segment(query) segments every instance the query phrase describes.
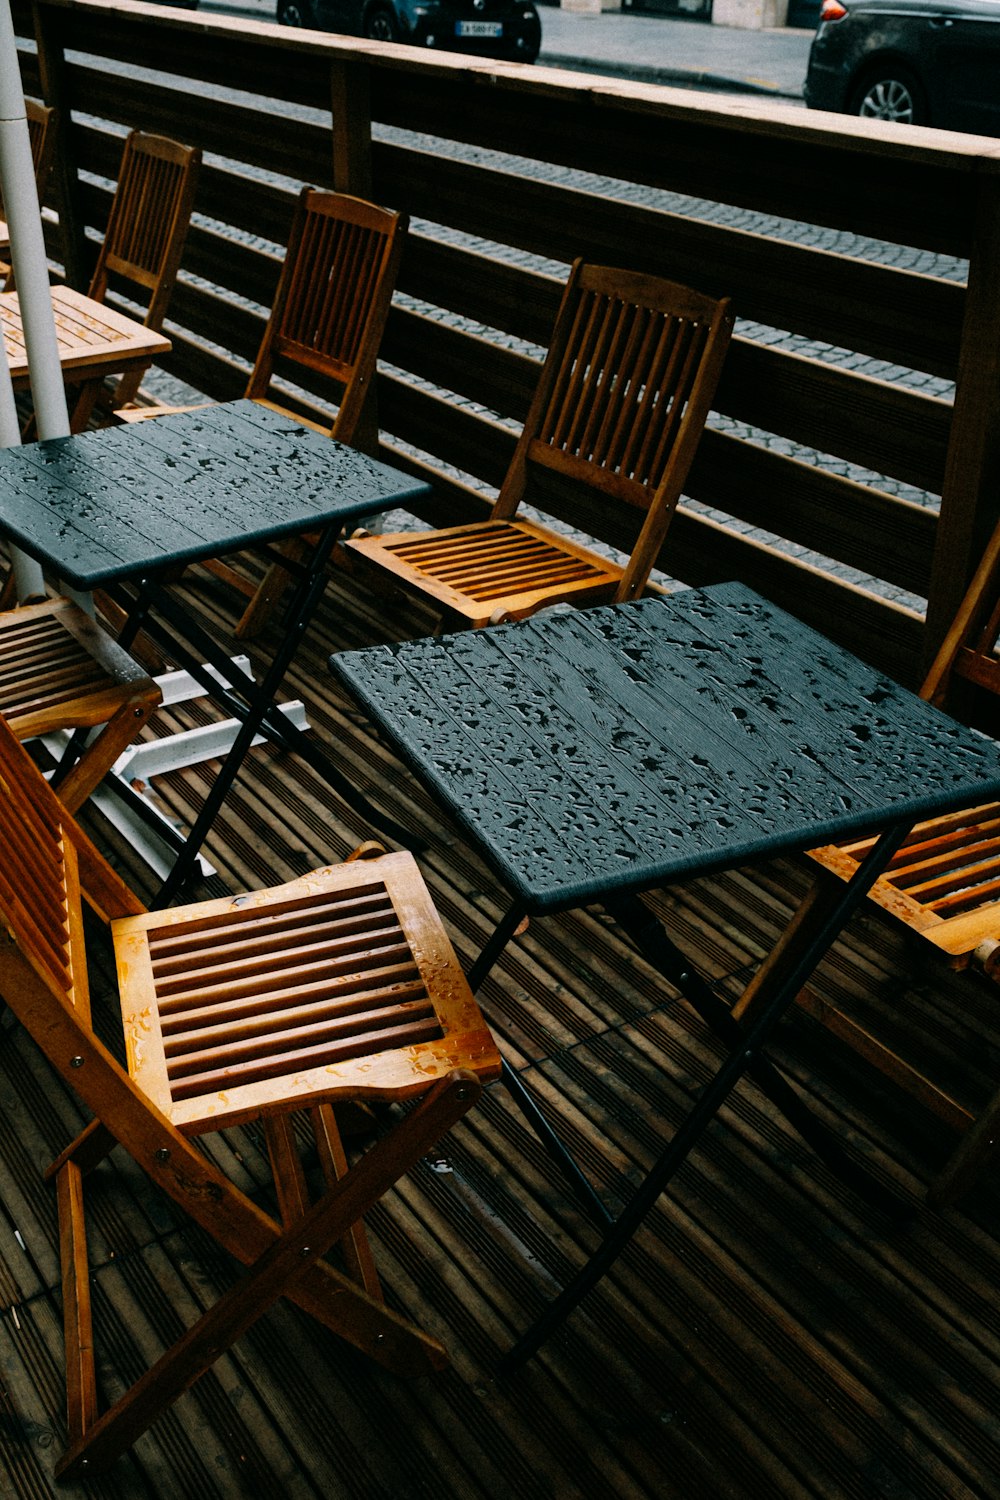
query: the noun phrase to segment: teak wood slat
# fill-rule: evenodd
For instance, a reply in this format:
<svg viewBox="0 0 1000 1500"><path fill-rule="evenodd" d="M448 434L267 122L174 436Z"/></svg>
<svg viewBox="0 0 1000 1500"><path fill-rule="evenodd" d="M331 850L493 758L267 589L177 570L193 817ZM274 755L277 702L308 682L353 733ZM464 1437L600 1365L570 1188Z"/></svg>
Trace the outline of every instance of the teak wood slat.
<svg viewBox="0 0 1000 1500"><path fill-rule="evenodd" d="M354 537L345 544L350 554L387 571L394 583L434 600L448 618L478 628L497 618L520 618L547 603L621 601L641 595L660 551L709 412L733 325L729 302L710 299L663 279L576 262L568 280L534 399L488 523L433 532ZM515 516L549 474L554 482L580 485L602 497L609 508L630 509L638 517L631 555L623 566L565 539L552 529Z"/></svg>
<svg viewBox="0 0 1000 1500"><path fill-rule="evenodd" d="M96 1118L49 1168L58 1188L70 1444L57 1469L66 1479L113 1461L281 1295L289 1295L328 1327L393 1370L433 1370L446 1358L439 1343L384 1306L361 1222L365 1213L470 1108L484 1084L499 1076L500 1059L411 855L374 856L323 869L275 888L149 914L65 810L4 722L0 722L0 794L4 826L18 857L0 872L0 995ZM116 1142L216 1241L249 1269L104 1413L98 1413L84 1213L84 1175L96 1169ZM258 1209L187 1137L258 1119L266 1121L284 1226ZM84 900L109 927L115 948L128 1072L117 1063L91 1030L82 916ZM412 1106L350 1165L330 1104L372 1099ZM312 1112L327 1187L311 1204L292 1151L287 1116L303 1108ZM347 1238L347 1274L324 1259L331 1247ZM333 933L335 955L327 960L325 938Z"/></svg>

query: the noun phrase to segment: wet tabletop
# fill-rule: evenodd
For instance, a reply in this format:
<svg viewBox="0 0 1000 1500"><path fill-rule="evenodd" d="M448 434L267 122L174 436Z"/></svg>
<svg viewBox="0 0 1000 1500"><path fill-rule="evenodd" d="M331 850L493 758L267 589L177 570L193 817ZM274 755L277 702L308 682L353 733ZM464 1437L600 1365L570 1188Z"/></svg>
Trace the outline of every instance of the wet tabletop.
<svg viewBox="0 0 1000 1500"><path fill-rule="evenodd" d="M251 401L239 401L74 436L0 450L0 532L75 588L85 590L182 562L190 562L335 523L346 523L373 511L405 504L426 492L426 485Z"/></svg>
<svg viewBox="0 0 1000 1500"><path fill-rule="evenodd" d="M423 781L471 835L506 884L533 911L553 910L616 891L633 890L925 816L1000 795L1000 745L963 727L742 586L727 584L614 607L550 613L524 623L340 654L329 663Z"/></svg>

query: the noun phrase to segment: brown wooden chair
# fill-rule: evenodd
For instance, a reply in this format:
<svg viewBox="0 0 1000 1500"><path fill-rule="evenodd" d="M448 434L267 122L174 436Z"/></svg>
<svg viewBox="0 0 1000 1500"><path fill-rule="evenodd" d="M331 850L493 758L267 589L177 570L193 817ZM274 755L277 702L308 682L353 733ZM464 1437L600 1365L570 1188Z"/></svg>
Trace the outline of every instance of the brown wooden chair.
<svg viewBox="0 0 1000 1500"><path fill-rule="evenodd" d="M43 205L54 160L57 110L27 96L24 101L35 181L39 204ZM10 235L1 198L0 199L0 255L7 255L10 244ZM5 277L4 290L10 285L11 268L4 259L0 264L0 277Z"/></svg>
<svg viewBox="0 0 1000 1500"><path fill-rule="evenodd" d="M426 532L357 536L345 544L350 555L388 571L393 583L430 599L452 624L480 627L500 618L519 618L555 601L588 604L634 598L643 592L673 515L710 408L732 330L730 304L655 277L577 262L567 283L537 390L491 517L484 522ZM637 535L628 563L621 567L535 521L514 518L523 502L543 501L547 485L559 489L569 481L587 486L613 505L635 510Z"/></svg>
<svg viewBox="0 0 1000 1500"><path fill-rule="evenodd" d="M272 889L149 914L67 813L4 723L0 722L0 807L8 856L0 864L0 995L95 1118L48 1169L57 1187L64 1305L69 1443L56 1472L64 1479L93 1472L123 1451L279 1297L286 1294L328 1327L390 1369L406 1373L428 1372L446 1361L439 1342L384 1306L361 1223L364 1214L462 1116L501 1062L411 856L397 853L327 868ZM85 1230L84 1180L119 1142L156 1183L247 1270L107 1411L98 1412ZM261 1210L188 1138L262 1119L276 1181L280 1223ZM115 950L128 1072L102 1044L91 1025L82 901L110 931ZM331 1104L356 1100L415 1103L349 1166ZM311 1204L293 1141L291 1111L310 1112L325 1186ZM344 1239L340 1267L323 1258Z"/></svg>
<svg viewBox="0 0 1000 1500"><path fill-rule="evenodd" d="M130 299L146 307L143 324L157 331L161 330L175 284L189 224L201 161L201 151L163 137L133 130L126 139L108 222L87 295L103 304L109 290L125 289ZM111 393L100 397L102 408L109 411L134 399L145 372L140 369L123 375ZM86 426L99 391L93 386L84 388L70 421L75 432Z"/></svg>
<svg viewBox="0 0 1000 1500"><path fill-rule="evenodd" d="M869 895L882 909L924 939L953 967L963 967L975 960L985 973L1000 983L1000 804L990 804L918 825ZM996 734L1000 729L997 707L1000 691L1000 528L998 524L948 633L922 687L920 696ZM939 1115L965 1132L956 1152L932 1186L930 1196L937 1205L952 1201L970 1186L992 1146L1000 1113L1000 1096L973 1122L970 1114L867 1033L857 1033L838 1012L824 1014L806 994L802 1002L856 1046L887 1075L925 1100ZM849 879L874 839L812 850L812 858L833 874Z"/></svg>
<svg viewBox="0 0 1000 1500"><path fill-rule="evenodd" d="M0 713L18 738L24 741L59 730L100 730L66 766L58 766L55 778L61 800L70 811L76 811L108 772L116 759L134 740L161 701L159 685L80 608L67 599L56 599L0 612Z"/></svg>
<svg viewBox="0 0 1000 1500"><path fill-rule="evenodd" d="M372 454L377 452L378 432L370 400L378 350L392 298L408 220L406 216L342 193L305 186L298 199L274 302L245 395ZM223 565L212 568L252 599L235 630L240 638L257 633L271 616L288 582L288 572L275 563L258 587ZM304 372L307 379L318 375L333 392L338 407L330 425L318 424L306 403L279 383ZM118 411L122 420L140 420L180 408L157 406ZM293 543L286 550L293 558L299 548Z"/></svg>

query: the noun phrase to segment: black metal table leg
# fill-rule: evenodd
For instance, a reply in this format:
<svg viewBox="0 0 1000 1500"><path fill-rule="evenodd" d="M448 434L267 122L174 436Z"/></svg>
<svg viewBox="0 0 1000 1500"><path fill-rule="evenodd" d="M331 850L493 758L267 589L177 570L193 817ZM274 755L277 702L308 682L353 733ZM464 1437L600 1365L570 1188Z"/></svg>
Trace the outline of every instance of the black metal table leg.
<svg viewBox="0 0 1000 1500"><path fill-rule="evenodd" d="M605 1206L593 1187L540 1108L532 1093L516 1070L504 1059L501 1080L537 1138L560 1170L581 1206L594 1223L603 1230L614 1224L614 1217ZM470 987L476 995L526 914L523 904L514 902L494 930L471 967L468 976Z"/></svg>
<svg viewBox="0 0 1000 1500"><path fill-rule="evenodd" d="M910 831L908 823L885 832L849 882L844 885L795 963L762 1009L755 1023L745 1032L739 1027L739 1041L701 1093L691 1111L585 1266L551 1303L502 1360L501 1369L508 1374L530 1358L611 1267L743 1075L759 1065L761 1050L790 1004Z"/></svg>
<svg viewBox="0 0 1000 1500"><path fill-rule="evenodd" d="M339 531L330 527L319 540L296 585L280 644L259 683L238 669L163 586L154 579L142 580L137 598L131 601L123 637L131 642L141 627L189 672L224 709L242 722L172 870L152 902L152 910L168 905L189 878L199 852L258 732L265 733L304 758L357 813L404 847L424 846L393 820L380 814L333 764L323 751L283 718L274 701L325 586L325 566ZM205 661L214 668L218 678L205 670ZM195 646L198 656L185 643Z"/></svg>

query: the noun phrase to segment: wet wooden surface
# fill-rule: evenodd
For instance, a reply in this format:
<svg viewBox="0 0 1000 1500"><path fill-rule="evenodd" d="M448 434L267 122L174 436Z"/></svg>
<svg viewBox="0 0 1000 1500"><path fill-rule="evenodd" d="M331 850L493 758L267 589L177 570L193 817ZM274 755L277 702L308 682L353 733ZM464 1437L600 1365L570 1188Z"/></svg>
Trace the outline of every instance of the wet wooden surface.
<svg viewBox="0 0 1000 1500"><path fill-rule="evenodd" d="M454 1363L441 1375L408 1383L379 1372L282 1304L105 1477L57 1491L50 1476L62 1441L62 1354L53 1199L40 1173L79 1123L79 1108L19 1031L0 1032L0 1493L5 1496L198 1497L562 1497L688 1500L703 1496L914 1497L931 1500L994 1496L1000 1461L996 1392L1000 1346L1000 1195L988 1179L945 1214L919 1208L922 1191L955 1137L802 1014L785 1022L775 1052L820 1113L878 1176L918 1206L912 1226L895 1231L833 1180L749 1083L742 1085L618 1265L542 1352L514 1377L498 1378L497 1359L594 1244L594 1235L500 1087L373 1216L372 1237L389 1298L445 1340ZM632 951L598 907L531 921L480 996L505 1055L527 1075L612 1207L621 1203L720 1056L719 1044ZM327 674L328 653L427 629L338 575L287 685L307 701L311 723L368 796L429 841L420 862L463 961L470 962L505 904L498 884ZM222 1258L150 1191L130 1162L114 1160L92 1181L94 1286L101 1382L113 1393L232 1272ZM976 974L952 975L875 914L865 912L825 966L818 987L890 1037L976 1109L995 1087L1000 1056L1000 992ZM341 857L371 832L293 758L266 746L253 752L208 845L218 871L203 893L267 883ZM794 861L694 881L663 894L657 905L705 975L729 999L783 921L804 873ZM267 1199L268 1176L259 1132L245 1128L212 1144ZM155 794L183 820L195 811L213 774L212 762L157 780ZM229 628L240 603L194 572L188 598L215 630ZM94 827L123 870L150 891L129 844L95 817ZM191 704L164 717L198 723L209 711Z"/></svg>

